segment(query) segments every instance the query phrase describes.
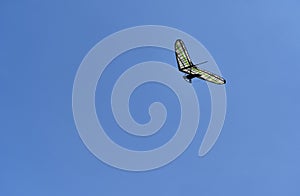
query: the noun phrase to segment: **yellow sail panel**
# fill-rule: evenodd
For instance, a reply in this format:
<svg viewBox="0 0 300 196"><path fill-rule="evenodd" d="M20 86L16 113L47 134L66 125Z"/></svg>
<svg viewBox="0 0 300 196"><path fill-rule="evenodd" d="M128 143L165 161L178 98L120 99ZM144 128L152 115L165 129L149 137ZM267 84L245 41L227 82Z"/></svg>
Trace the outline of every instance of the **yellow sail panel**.
<svg viewBox="0 0 300 196"><path fill-rule="evenodd" d="M193 66L193 65L190 58L183 41L179 39L177 41L176 39L175 46L176 59L177 61L179 70L180 69L182 69Z"/></svg>

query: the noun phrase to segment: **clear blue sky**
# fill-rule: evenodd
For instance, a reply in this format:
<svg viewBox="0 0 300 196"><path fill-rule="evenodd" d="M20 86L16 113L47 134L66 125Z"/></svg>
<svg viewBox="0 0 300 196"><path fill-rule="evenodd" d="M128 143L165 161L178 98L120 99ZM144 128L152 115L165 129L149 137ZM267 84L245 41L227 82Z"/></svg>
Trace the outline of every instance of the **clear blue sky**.
<svg viewBox="0 0 300 196"><path fill-rule="evenodd" d="M299 12L300 2L295 0L279 1L194 1L82 1L15 1L1 0L0 5L0 107L1 127L0 152L0 195L146 195L204 195L208 196L241 195L245 196L262 195L300 195L300 131L299 127L300 105L299 80L300 64L300 39ZM204 157L197 157L198 149L209 121L210 103L209 93L204 82L198 81L193 84L201 97L201 118L198 133L190 147L177 160L162 168L153 171L136 173L119 170L104 164L91 154L80 139L75 126L72 113L72 90L74 78L81 61L88 51L99 41L110 34L125 28L147 24L164 25L177 28L190 34L203 43L213 56L227 81L226 87L228 102L227 116L221 136L212 150ZM132 63L135 56L139 60L156 60L176 64L172 54L151 48L143 51L137 50L119 57L112 65L119 61ZM122 134L110 135L117 141L131 148L148 149L156 145L161 145L172 134L168 133L163 136L142 142L128 138L124 139ZM132 112L139 122L146 122L145 108L140 109L132 105ZM166 92L157 98L165 102L174 94L154 84L153 88ZM142 89L137 89L132 99L143 97ZM173 127L179 117L175 115L166 125ZM117 127L111 119L104 124L108 129ZM143 87L147 91L152 88L150 84Z"/></svg>

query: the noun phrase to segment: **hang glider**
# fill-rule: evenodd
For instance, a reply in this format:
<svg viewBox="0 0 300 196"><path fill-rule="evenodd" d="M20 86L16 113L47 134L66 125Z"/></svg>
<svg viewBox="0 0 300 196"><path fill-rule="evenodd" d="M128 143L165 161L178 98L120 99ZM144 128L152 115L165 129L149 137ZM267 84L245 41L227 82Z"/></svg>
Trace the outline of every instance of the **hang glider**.
<svg viewBox="0 0 300 196"><path fill-rule="evenodd" d="M207 62L207 61L202 62L198 64L193 64L190 58L183 41L179 39L175 41L175 53L179 71L180 71L186 74L186 75L182 77L187 81L191 83L193 78L198 78L207 81L217 84L225 84L226 80L220 76L217 75L210 72L209 71L198 68L197 65L203 64Z"/></svg>

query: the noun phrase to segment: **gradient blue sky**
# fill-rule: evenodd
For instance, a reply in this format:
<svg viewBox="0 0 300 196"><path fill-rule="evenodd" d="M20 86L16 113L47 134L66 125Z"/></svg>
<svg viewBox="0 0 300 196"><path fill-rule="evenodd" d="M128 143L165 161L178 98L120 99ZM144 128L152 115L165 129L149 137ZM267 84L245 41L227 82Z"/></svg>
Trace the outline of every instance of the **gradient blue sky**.
<svg viewBox="0 0 300 196"><path fill-rule="evenodd" d="M15 1L1 0L0 5L0 86L1 90L0 189L0 195L159 195L204 195L208 196L239 195L247 196L260 195L300 195L300 131L299 127L300 105L299 80L300 62L300 39L299 12L300 2L295 0L279 1L193 1L77 1ZM162 168L148 172L129 172L116 169L104 164L91 154L84 145L77 132L72 115L72 90L74 78L81 61L88 51L99 41L112 33L128 27L147 24L164 25L177 28L190 34L203 43L213 56L227 81L228 111L222 134L211 152L203 158L197 156L198 149L209 121L210 103L209 93L204 82L198 81L193 84L201 98L201 118L198 133L188 150L174 162ZM142 50L134 50L121 56L112 63L112 68L122 61L126 66L145 60L154 60L167 62L176 66L173 54L166 51L149 48ZM147 149L160 144L173 135L165 130L164 135L142 142L122 136L122 133L111 134L113 139L130 148ZM168 89L154 84L138 89L131 98L137 100L147 97L141 92L155 89L165 93L153 98L148 98L147 102L158 99L168 104L173 95ZM139 122L148 122L143 103L136 101L131 105L133 114ZM179 117L173 111L167 125L171 131ZM117 126L112 119L103 125L109 130ZM103 87L99 86L96 99L102 99L99 93ZM176 100L169 107L176 112ZM107 73L118 74L109 69Z"/></svg>

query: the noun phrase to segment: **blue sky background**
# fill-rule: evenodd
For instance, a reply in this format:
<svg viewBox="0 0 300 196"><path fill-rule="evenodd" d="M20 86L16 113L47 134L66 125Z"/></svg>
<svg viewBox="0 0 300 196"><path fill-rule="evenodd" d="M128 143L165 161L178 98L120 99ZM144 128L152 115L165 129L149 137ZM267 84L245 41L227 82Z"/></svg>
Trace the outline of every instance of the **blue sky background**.
<svg viewBox="0 0 300 196"><path fill-rule="evenodd" d="M0 86L1 90L0 103L1 130L0 149L0 195L206 195L210 196L227 195L300 195L300 131L299 127L300 105L299 83L300 61L299 53L300 49L299 1L257 1L144 1L15 1L1 0L0 5ZM129 172L116 169L104 164L91 154L80 139L75 126L72 114L72 90L74 78L81 61L88 51L99 41L110 34L125 28L147 24L164 25L177 28L190 34L203 43L213 56L227 81L228 110L222 134L213 149L204 157L198 157L197 153L209 121L210 109L210 99L208 89L204 82L198 81L193 83L200 99L201 111L201 119L197 135L188 150L172 163L157 170L145 172ZM147 122L146 106L154 100L161 100L171 112L165 128L159 135L140 141L121 132L108 133L117 142L131 149L149 149L162 144L170 138L179 118L176 112L179 108L176 98L168 88L155 84L148 84L136 90L132 96L135 101L131 102L133 116L140 122ZM120 61L126 66L146 60L154 60L166 62L176 65L173 53L152 48L125 53L116 59L103 77L103 82L109 86L118 73L113 71ZM97 90L96 103L98 111L103 107L108 107L102 99L107 101L107 93L102 98L100 92L110 93L102 85ZM108 130L117 130L108 108L108 112L103 126ZM144 90L156 92L152 97L145 96Z"/></svg>

